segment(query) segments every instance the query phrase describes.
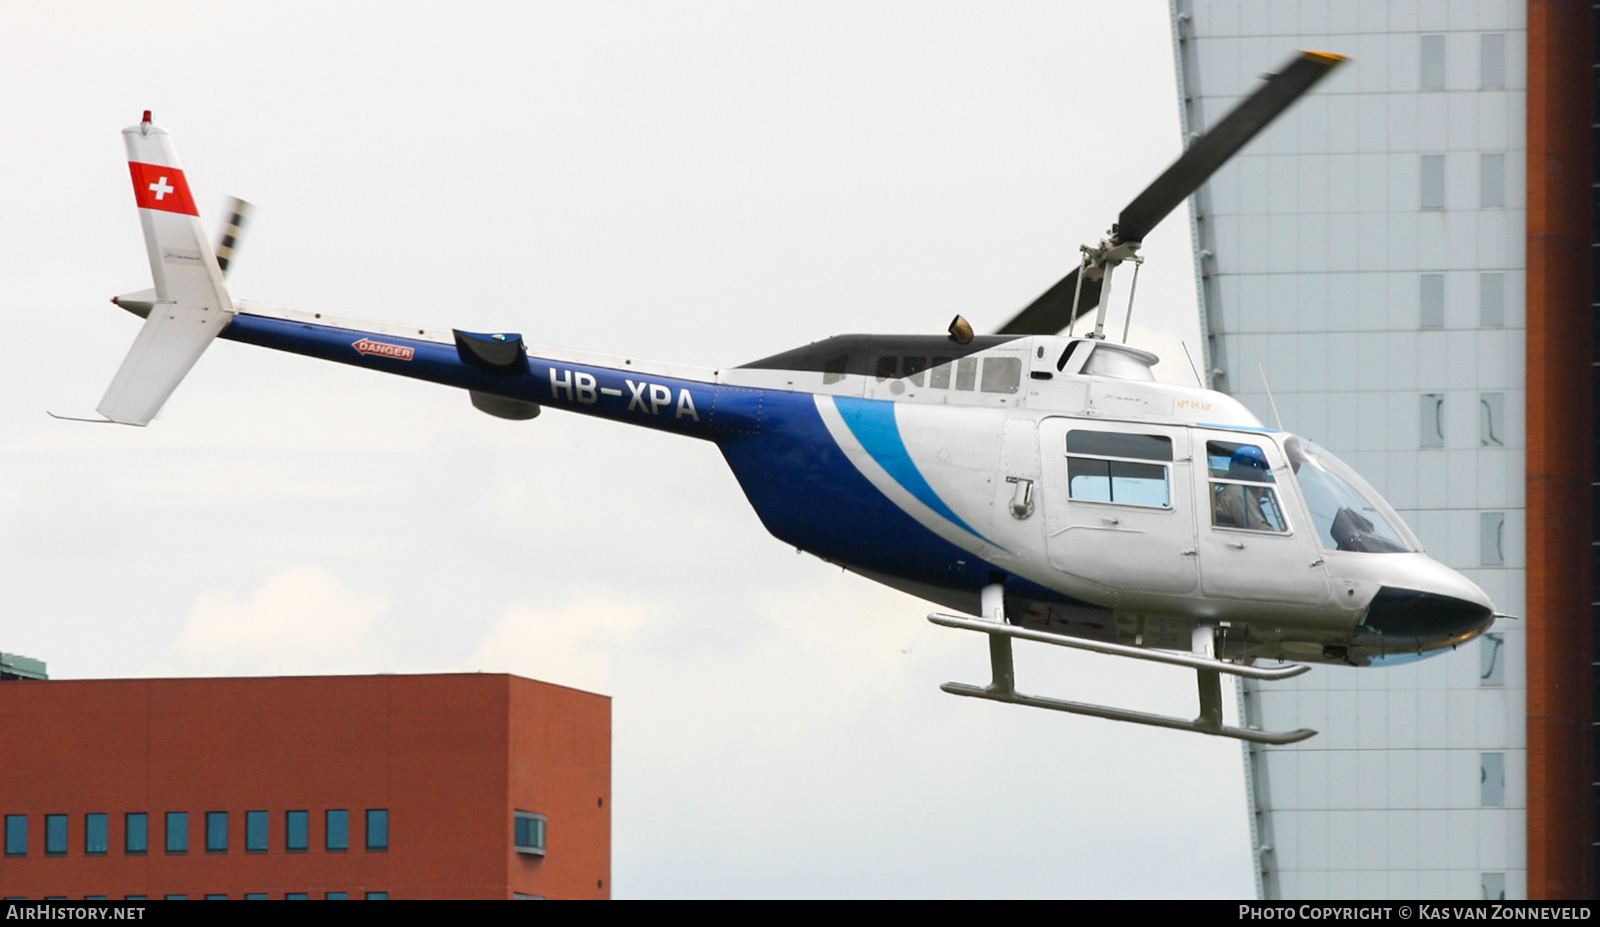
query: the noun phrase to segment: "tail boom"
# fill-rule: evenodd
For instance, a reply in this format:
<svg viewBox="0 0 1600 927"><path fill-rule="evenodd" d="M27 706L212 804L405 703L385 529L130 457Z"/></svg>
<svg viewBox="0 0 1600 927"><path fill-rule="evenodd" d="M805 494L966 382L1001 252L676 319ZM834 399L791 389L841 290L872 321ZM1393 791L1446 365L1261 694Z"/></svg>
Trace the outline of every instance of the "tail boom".
<svg viewBox="0 0 1600 927"><path fill-rule="evenodd" d="M220 336L229 340L437 383L482 394L581 413L709 440L759 430L761 421L759 390L718 384L716 371L680 365L652 363L619 356L528 344L525 363L506 373L495 373L468 359L452 331L332 318L305 321L284 316L314 314L271 308L269 316L261 305L240 300L240 310Z"/></svg>

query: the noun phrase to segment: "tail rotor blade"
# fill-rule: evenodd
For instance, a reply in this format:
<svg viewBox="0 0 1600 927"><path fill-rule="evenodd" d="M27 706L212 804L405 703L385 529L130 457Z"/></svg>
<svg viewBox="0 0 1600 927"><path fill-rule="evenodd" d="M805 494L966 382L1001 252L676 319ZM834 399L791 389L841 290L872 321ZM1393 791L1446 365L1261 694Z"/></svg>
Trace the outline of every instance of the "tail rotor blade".
<svg viewBox="0 0 1600 927"><path fill-rule="evenodd" d="M219 269L226 275L240 245L247 224L254 207L250 202L230 196L226 213L226 217L215 252Z"/></svg>

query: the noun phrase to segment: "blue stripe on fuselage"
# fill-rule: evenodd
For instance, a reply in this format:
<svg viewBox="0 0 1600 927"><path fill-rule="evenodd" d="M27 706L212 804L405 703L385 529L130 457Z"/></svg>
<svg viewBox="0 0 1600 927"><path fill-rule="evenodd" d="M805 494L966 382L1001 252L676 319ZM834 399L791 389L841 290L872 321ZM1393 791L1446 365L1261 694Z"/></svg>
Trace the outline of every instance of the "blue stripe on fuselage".
<svg viewBox="0 0 1600 927"><path fill-rule="evenodd" d="M929 508L986 543L994 544L974 529L945 503L928 483L910 456L899 431L895 415L895 402L840 396L833 400L842 418L865 450L898 484Z"/></svg>
<svg viewBox="0 0 1600 927"><path fill-rule="evenodd" d="M773 536L832 562L973 595L1007 570L938 536L889 499L858 470L830 435L811 394L771 390L764 393L764 423L759 435L719 437L718 443L753 507ZM1028 600L1082 605L1086 603L1012 575L1007 581L1008 594Z"/></svg>

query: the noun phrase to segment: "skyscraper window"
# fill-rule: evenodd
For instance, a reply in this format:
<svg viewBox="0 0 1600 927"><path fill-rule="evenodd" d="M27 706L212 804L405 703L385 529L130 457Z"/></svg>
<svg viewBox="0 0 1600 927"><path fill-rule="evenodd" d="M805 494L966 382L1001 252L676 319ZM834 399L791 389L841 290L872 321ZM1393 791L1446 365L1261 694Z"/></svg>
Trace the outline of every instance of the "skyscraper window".
<svg viewBox="0 0 1600 927"><path fill-rule="evenodd" d="M1443 155L1422 155L1420 161L1420 209L1443 209L1445 205L1445 159Z"/></svg>
<svg viewBox="0 0 1600 927"><path fill-rule="evenodd" d="M1432 90L1443 90L1445 86L1445 36L1441 34L1429 34L1420 36L1420 89L1425 91Z"/></svg>

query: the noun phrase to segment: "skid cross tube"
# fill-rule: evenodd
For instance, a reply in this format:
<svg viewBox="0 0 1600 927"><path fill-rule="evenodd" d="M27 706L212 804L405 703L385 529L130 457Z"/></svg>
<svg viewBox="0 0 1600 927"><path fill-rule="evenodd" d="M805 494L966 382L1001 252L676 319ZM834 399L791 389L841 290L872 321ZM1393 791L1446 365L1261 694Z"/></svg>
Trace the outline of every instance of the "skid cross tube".
<svg viewBox="0 0 1600 927"><path fill-rule="evenodd" d="M1268 680L1289 678L1310 670L1305 664L1266 668L1231 663L1206 656L1152 650L1037 631L1006 624L1001 620L981 620L932 612L928 620L938 625L982 632L989 635L993 681L987 687L951 682L943 683L940 688L947 693L1107 719L1227 737L1270 745L1282 745L1297 742L1315 735L1316 731L1304 728L1287 732L1273 732L1226 726L1221 723L1220 673ZM1017 693L1010 644L1013 638L1192 668L1197 671L1201 708L1200 716L1192 720L1087 703L1076 702ZM984 616L991 614L991 601L1000 595L985 588Z"/></svg>

